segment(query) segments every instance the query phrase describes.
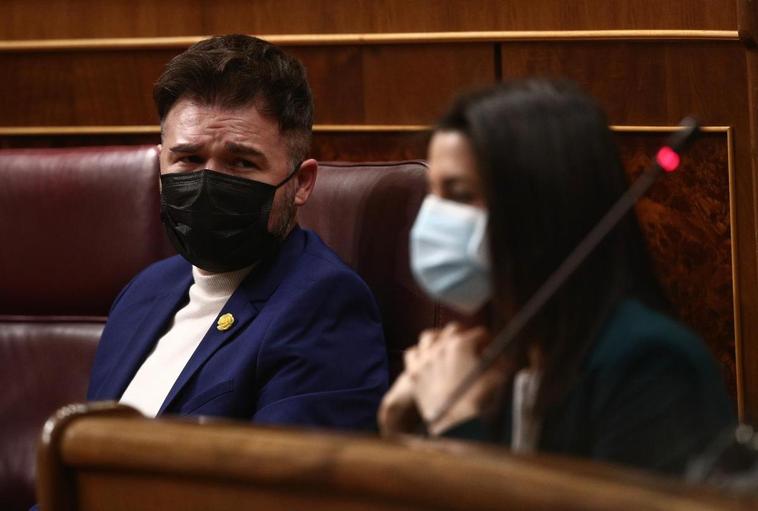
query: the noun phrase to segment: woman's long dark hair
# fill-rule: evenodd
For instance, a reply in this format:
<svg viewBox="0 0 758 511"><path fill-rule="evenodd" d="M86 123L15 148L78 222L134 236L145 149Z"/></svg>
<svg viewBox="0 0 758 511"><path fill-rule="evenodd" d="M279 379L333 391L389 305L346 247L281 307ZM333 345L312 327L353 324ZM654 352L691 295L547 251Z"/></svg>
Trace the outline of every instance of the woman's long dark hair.
<svg viewBox="0 0 758 511"><path fill-rule="evenodd" d="M439 123L438 131L459 131L466 135L473 147L489 212L489 234L493 273L495 327L499 328L539 287L626 189L628 184L604 114L594 101L569 82L529 80L506 83L461 97ZM542 415L563 397L578 375L582 363L609 312L623 298L634 297L655 308L665 307L636 217L632 212L625 218L557 293L516 342L514 354L523 357L530 345L538 344L543 355L543 375L536 405L537 414Z"/></svg>

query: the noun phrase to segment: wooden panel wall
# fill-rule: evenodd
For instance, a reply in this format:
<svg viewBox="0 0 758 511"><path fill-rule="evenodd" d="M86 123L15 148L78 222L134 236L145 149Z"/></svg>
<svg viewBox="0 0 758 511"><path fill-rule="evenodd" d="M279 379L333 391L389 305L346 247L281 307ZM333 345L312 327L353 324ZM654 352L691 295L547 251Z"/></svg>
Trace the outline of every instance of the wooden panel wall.
<svg viewBox="0 0 758 511"><path fill-rule="evenodd" d="M425 129L458 91L504 79L536 75L570 77L586 87L605 107L611 124L627 126L616 134L630 175L638 172L670 126L689 113L696 113L703 123L716 128L693 148L686 171L657 186L639 209L661 276L680 314L708 340L748 418L758 419L758 268L756 233L756 160L750 146L758 143L758 57L754 48L758 6L748 0L530 0L212 0L36 0L5 0L0 8L0 147L37 147L158 142L150 88L167 60L204 34L238 32L270 36L306 63L316 100L315 157L325 160L378 160L423 158L428 135Z"/></svg>
<svg viewBox="0 0 758 511"><path fill-rule="evenodd" d="M307 67L316 102L316 123L321 124L408 124L431 123L439 114L441 105L445 105L459 90L494 82L495 48L490 44L421 44L417 45L398 45L295 47L289 48ZM152 85L167 61L181 51L172 49L124 50L101 50L96 48L76 51L34 52L0 52L0 68L9 79L0 81L0 126L33 126L132 125L155 124L157 120L151 94ZM418 66L419 62L435 62L433 66Z"/></svg>
<svg viewBox="0 0 758 511"><path fill-rule="evenodd" d="M690 29L733 30L737 24L737 8L733 0L472 0L254 0L67 0L3 0L0 19L0 40L34 39L187 36L217 33L296 34L419 32L475 30L589 30L612 29Z"/></svg>
<svg viewBox="0 0 758 511"><path fill-rule="evenodd" d="M662 177L637 204L637 212L655 264L659 279L677 315L701 334L721 364L725 380L734 394L738 375L735 348L732 247L732 216L730 212L730 186L733 181L733 164L731 152L731 130L705 133L685 154L680 171ZM617 136L623 162L631 178L637 177L651 162L652 156L667 136L663 132L619 132Z"/></svg>

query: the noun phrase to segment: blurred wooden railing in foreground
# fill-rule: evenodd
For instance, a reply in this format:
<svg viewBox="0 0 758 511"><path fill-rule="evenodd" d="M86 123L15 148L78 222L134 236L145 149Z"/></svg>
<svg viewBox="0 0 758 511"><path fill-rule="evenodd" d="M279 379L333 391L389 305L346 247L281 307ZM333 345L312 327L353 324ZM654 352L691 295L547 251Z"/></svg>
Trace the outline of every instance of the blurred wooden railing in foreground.
<svg viewBox="0 0 758 511"><path fill-rule="evenodd" d="M219 421L201 423L169 419L151 420L126 407L100 402L93 405L72 405L62 409L46 424L39 449L38 472L38 495L42 511L75 510L222 510L226 509L289 510L522 510L685 510L690 511L756 509L756 502L731 500L710 491L613 467L551 457L528 458L511 455L503 450L447 441L427 441L411 438L388 441L353 435L307 432L291 429L273 429Z"/></svg>

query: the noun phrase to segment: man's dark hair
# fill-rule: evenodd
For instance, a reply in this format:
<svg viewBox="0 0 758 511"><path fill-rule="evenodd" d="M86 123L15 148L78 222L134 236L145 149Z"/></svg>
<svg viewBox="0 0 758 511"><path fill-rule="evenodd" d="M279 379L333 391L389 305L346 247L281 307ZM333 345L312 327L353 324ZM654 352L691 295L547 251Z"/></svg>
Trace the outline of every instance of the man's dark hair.
<svg viewBox="0 0 758 511"><path fill-rule="evenodd" d="M181 98L188 98L206 104L230 108L245 106L256 102L262 113L276 120L282 133L287 139L291 158L295 161L302 161L309 151L313 117L313 102L304 67L298 60L268 42L251 36L235 34L213 37L199 42L171 60L154 86L153 95L162 124L175 103Z"/></svg>

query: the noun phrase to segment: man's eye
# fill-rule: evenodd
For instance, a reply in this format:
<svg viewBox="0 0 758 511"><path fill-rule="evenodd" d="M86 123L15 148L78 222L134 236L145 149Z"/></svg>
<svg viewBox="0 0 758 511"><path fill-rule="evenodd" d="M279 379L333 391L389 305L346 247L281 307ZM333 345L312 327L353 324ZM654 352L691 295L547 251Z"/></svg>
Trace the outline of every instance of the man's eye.
<svg viewBox="0 0 758 511"><path fill-rule="evenodd" d="M240 168L244 168L248 169L257 168L257 165L256 165L252 162L248 160L241 159L234 162L234 166Z"/></svg>
<svg viewBox="0 0 758 511"><path fill-rule="evenodd" d="M204 160L200 157L195 155L189 155L191 156L186 156L179 158L178 162L193 164L202 164Z"/></svg>

